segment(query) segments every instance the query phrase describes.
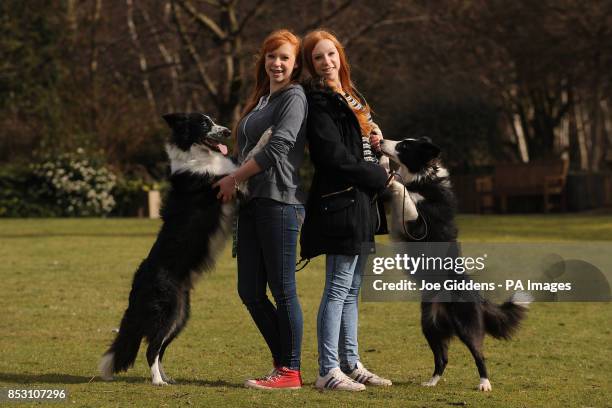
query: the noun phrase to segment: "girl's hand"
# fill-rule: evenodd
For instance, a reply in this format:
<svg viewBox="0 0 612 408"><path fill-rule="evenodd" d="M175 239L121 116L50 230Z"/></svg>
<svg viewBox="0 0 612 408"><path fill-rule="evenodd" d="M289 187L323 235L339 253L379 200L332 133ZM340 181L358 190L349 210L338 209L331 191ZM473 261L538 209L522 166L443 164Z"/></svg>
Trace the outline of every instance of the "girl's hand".
<svg viewBox="0 0 612 408"><path fill-rule="evenodd" d="M370 136L370 143L372 147L375 151L380 151L381 147L380 146L380 142L383 138L382 131L377 127L376 127L371 131Z"/></svg>
<svg viewBox="0 0 612 408"><path fill-rule="evenodd" d="M216 197L221 200L224 204L228 202L235 198L236 192L236 178L232 175L227 175L213 185L213 188L219 187L219 192Z"/></svg>

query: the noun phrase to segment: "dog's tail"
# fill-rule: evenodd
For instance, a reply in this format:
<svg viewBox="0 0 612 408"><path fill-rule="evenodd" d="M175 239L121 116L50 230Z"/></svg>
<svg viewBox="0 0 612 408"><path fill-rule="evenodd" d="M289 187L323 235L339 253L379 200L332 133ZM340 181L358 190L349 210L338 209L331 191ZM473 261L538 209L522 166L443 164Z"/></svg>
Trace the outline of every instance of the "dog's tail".
<svg viewBox="0 0 612 408"><path fill-rule="evenodd" d="M114 373L124 371L133 365L138 353L143 335L143 333L138 322L130 316L130 309L128 308L122 320L118 335L102 358L99 364L99 371L103 380L112 380Z"/></svg>
<svg viewBox="0 0 612 408"><path fill-rule="evenodd" d="M483 303L484 313L484 322L486 332L495 338L509 340L519 327L521 321L525 318L528 307L533 299L528 293L522 292L516 292L510 299L501 305L497 305L486 301Z"/></svg>

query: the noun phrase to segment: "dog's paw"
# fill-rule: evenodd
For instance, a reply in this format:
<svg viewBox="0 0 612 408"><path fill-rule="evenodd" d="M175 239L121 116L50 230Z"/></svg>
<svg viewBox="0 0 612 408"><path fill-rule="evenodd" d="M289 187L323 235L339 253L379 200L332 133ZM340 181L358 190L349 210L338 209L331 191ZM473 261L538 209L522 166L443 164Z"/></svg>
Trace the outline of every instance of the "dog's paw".
<svg viewBox="0 0 612 408"><path fill-rule="evenodd" d="M423 381L422 386L428 387L432 387L436 386L440 379L440 376L436 375L429 380L430 381L424 382Z"/></svg>
<svg viewBox="0 0 612 408"><path fill-rule="evenodd" d="M152 383L153 385L158 386L165 386L169 385L168 382L167 382L163 380L153 380Z"/></svg>
<svg viewBox="0 0 612 408"><path fill-rule="evenodd" d="M478 388L479 391L487 392L492 390L491 384L490 384L489 380L485 378L481 378Z"/></svg>
<svg viewBox="0 0 612 408"><path fill-rule="evenodd" d="M429 381L421 383L422 386L427 387L433 387L437 385L437 384L433 382L430 379Z"/></svg>

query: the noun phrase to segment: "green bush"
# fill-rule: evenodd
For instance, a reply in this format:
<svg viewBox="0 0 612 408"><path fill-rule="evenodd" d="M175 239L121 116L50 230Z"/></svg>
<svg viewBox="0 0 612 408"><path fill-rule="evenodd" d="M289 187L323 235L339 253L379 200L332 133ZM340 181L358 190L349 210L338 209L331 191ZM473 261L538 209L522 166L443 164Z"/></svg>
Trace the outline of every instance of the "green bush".
<svg viewBox="0 0 612 408"><path fill-rule="evenodd" d="M41 163L32 165L33 176L38 179L36 195L53 208L57 209L60 216L101 216L108 215L116 204L112 192L116 182L116 176L100 162L92 159L80 148L76 152L64 153L52 158L47 158Z"/></svg>
<svg viewBox="0 0 612 408"><path fill-rule="evenodd" d="M109 214L115 206L115 200L112 193L116 183L116 177L101 161L90 158L81 148L77 151L44 158L38 163L27 166L8 166L0 169L0 217L43 217L66 216L104 216Z"/></svg>
<svg viewBox="0 0 612 408"><path fill-rule="evenodd" d="M141 178L134 178L124 177L119 178L113 191L113 195L117 204L110 215L115 216L141 216L146 213L147 199L147 191L160 190L163 194L168 186L167 182L148 182Z"/></svg>
<svg viewBox="0 0 612 408"><path fill-rule="evenodd" d="M9 166L0 169L0 217L49 217L58 216L56 208L52 208L42 203L36 193L37 189L31 187L36 185L37 181L30 168L23 166Z"/></svg>

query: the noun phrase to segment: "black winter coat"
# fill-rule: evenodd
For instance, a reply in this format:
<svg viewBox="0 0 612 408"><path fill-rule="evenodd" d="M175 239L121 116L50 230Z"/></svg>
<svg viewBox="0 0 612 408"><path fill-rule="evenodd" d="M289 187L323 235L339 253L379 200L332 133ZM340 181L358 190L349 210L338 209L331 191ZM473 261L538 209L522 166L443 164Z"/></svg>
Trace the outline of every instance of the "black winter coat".
<svg viewBox="0 0 612 408"><path fill-rule="evenodd" d="M374 252L374 237L377 229L386 228L385 211L377 211L376 196L384 190L388 174L380 165L364 160L360 127L355 115L343 97L328 87L316 86L313 82L305 84L309 112L307 120L307 139L311 157L315 171L306 206L306 213L300 239L302 258L312 258L322 254L358 255L366 248L369 252Z"/></svg>

